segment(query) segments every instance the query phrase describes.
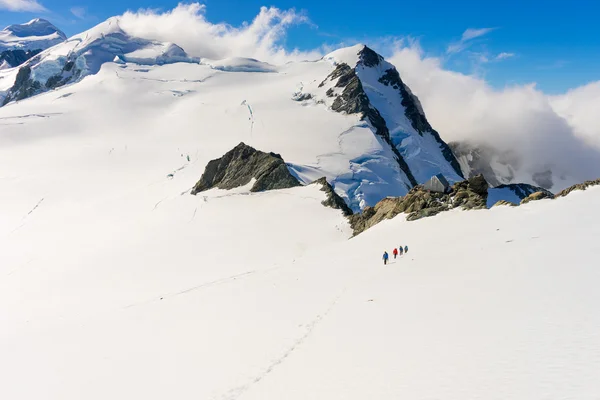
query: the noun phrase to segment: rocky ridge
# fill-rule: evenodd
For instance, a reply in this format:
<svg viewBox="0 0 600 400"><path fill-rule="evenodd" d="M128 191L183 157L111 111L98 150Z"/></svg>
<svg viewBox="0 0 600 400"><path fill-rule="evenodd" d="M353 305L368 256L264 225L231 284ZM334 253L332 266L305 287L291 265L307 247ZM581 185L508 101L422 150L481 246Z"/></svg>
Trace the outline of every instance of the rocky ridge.
<svg viewBox="0 0 600 400"><path fill-rule="evenodd" d="M231 189L249 184L254 179L256 180L249 191L256 192L294 187L301 185L298 181L289 171L285 163L279 154L261 152L242 142L222 157L211 161L207 165L201 178L190 192L194 195L198 193L212 188Z"/></svg>
<svg viewBox="0 0 600 400"><path fill-rule="evenodd" d="M386 219L390 219L401 213L408 213L407 220L411 221L435 215L441 212L456 208L469 209L486 209L488 183L481 174L466 181L456 182L449 193L440 193L427 191L420 185L413 188L406 196L394 198L390 197L382 200L373 207L368 207L360 214L356 214L350 217L350 223L356 235Z"/></svg>

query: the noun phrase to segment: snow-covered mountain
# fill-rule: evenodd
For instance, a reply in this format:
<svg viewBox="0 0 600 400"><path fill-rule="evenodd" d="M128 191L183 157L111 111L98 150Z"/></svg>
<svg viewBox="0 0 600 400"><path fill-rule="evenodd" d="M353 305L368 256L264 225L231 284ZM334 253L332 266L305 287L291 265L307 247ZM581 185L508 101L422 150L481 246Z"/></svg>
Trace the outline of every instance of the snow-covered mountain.
<svg viewBox="0 0 600 400"><path fill-rule="evenodd" d="M4 78L6 82L14 82L7 91L5 82L4 104L16 100L21 100L57 87L76 82L87 75L97 73L104 63L113 61L118 63L133 62L140 64L148 64L159 65L176 62L195 62L179 47L171 43L163 43L132 37L128 35L120 28L118 18L111 18L105 22L81 34L76 35L44 52L24 64L17 73L13 72L14 80L8 76Z"/></svg>
<svg viewBox="0 0 600 400"><path fill-rule="evenodd" d="M360 45L336 51L315 62L292 63L277 67L255 60L239 58L216 61L191 58L176 44L156 42L130 36L120 28L118 18L112 18L92 29L47 50L27 62L20 68L0 75L0 91L4 104L25 99L79 81L86 76L100 74L105 82L105 71L113 71L109 81L121 78L145 81L150 70L157 75L161 74L160 65L178 63L173 69L182 81L195 80L186 90L193 90L196 102L207 91L190 88L195 86L204 87L204 80L211 79L210 97L218 99L217 93L230 93L221 101L209 100L218 109L227 109L231 100L247 109L251 132L269 137L267 151L284 129L295 141L286 140L285 148L297 140L291 156L285 156L290 168L297 178L306 184L324 176L355 211L373 204L385 197L404 195L415 185L423 182L440 172L451 182L462 180L460 167L449 148L427 121L418 100L403 82L395 68L366 46ZM262 105L271 118L278 119L278 115L289 113L302 123L292 129L289 124L257 123L261 111L256 104ZM226 124L225 117L213 114L202 121L216 126ZM200 80L186 77L190 74L205 76ZM308 135L315 135L310 144L305 143ZM147 69L136 68L135 65L147 65ZM265 86L271 87L270 92L265 94ZM309 147L310 151L297 151ZM260 92L262 99L255 99Z"/></svg>
<svg viewBox="0 0 600 400"><path fill-rule="evenodd" d="M48 21L40 18L31 20L27 23L18 25L11 25L0 31L0 70L12 68L20 65L40 52L66 40L66 35Z"/></svg>
<svg viewBox="0 0 600 400"><path fill-rule="evenodd" d="M66 35L60 30L48 21L43 19L38 18L30 21L24 24L17 24L9 26L0 31L0 52L7 50L44 50L62 42L67 39Z"/></svg>

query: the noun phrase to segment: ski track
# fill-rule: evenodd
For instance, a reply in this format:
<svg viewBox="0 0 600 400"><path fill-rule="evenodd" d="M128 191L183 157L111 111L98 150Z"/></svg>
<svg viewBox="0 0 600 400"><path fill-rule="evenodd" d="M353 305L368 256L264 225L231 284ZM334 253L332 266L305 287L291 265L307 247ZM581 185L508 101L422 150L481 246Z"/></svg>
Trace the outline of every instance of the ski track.
<svg viewBox="0 0 600 400"><path fill-rule="evenodd" d="M243 385L231 389L222 396L220 397L224 400L235 400L239 398L256 384L265 379L276 368L283 363L303 344L316 328L330 313L337 304L346 291L346 286L341 291L327 307L323 313L317 314L315 318L306 326L306 330L303 335L293 342L291 346L287 348L283 354L272 362L257 376L249 382Z"/></svg>
<svg viewBox="0 0 600 400"><path fill-rule="evenodd" d="M160 301L187 294L198 290L217 285L228 283L237 279L250 276L259 273L266 273L281 268L281 266L274 267L263 270L252 270L227 277L218 279L198 285L176 292L163 295L144 301L135 303L122 307L122 309L128 309L149 304Z"/></svg>
<svg viewBox="0 0 600 400"><path fill-rule="evenodd" d="M15 116L4 117L0 117L0 120L22 119L29 118L50 118L51 116L62 115L62 113L41 113L37 114L30 114Z"/></svg>

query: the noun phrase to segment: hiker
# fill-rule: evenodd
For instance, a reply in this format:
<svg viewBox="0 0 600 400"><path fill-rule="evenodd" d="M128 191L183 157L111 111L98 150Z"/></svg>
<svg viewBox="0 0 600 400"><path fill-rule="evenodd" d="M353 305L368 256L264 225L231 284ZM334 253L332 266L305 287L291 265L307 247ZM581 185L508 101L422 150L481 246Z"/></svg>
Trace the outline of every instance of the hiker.
<svg viewBox="0 0 600 400"><path fill-rule="evenodd" d="M383 256L384 265L386 265L389 257L387 252L385 250Z"/></svg>
<svg viewBox="0 0 600 400"><path fill-rule="evenodd" d="M396 248L394 248L393 252L394 258L395 260L398 254L398 249Z"/></svg>
<svg viewBox="0 0 600 400"><path fill-rule="evenodd" d="M403 246L399 246L399 255L402 256L403 254Z"/></svg>
<svg viewBox="0 0 600 400"><path fill-rule="evenodd" d="M408 251L408 246L405 246L404 249L404 253L407 253Z"/></svg>

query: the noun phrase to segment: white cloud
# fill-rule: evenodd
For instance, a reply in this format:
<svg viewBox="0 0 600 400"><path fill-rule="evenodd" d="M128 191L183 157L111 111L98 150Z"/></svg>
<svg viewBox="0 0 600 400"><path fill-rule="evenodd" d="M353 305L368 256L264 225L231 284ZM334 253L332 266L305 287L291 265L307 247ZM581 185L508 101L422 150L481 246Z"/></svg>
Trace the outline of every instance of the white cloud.
<svg viewBox="0 0 600 400"><path fill-rule="evenodd" d="M498 61L503 60L514 57L515 55L514 53L502 52L495 57L496 58L494 59Z"/></svg>
<svg viewBox="0 0 600 400"><path fill-rule="evenodd" d="M39 3L35 0L0 0L0 9L4 9L9 11L18 12L33 12L46 11L45 7L44 7Z"/></svg>
<svg viewBox="0 0 600 400"><path fill-rule="evenodd" d="M127 32L135 36L176 43L191 55L213 59L221 59L234 56L254 58L273 63L284 63L291 60L316 59L322 54L318 51L301 52L297 50L287 51L282 44L288 29L293 25L310 23L307 17L293 10L283 10L272 7L262 7L252 22L236 27L223 23L212 24L205 18L205 6L198 3L186 4L180 3L175 9L162 13L152 10L141 10L137 12L126 12L120 19L120 26Z"/></svg>
<svg viewBox="0 0 600 400"><path fill-rule="evenodd" d="M494 28L487 28L475 29L469 28L463 32L461 40L466 41L470 40L483 36L492 31L496 29Z"/></svg>
<svg viewBox="0 0 600 400"><path fill-rule="evenodd" d="M550 103L555 111L569 122L577 135L583 137L591 144L600 148L600 80L571 90L562 95L549 97Z"/></svg>
<svg viewBox="0 0 600 400"><path fill-rule="evenodd" d="M445 70L439 58L425 56L417 43L408 45L402 41L397 43L390 60L398 69L403 79L420 99L430 122L446 141L467 140L489 144L501 150L514 150L525 164L524 169L534 172L552 166L555 171L578 180L600 177L600 118L595 110L600 110L600 82L570 92L563 96L551 98L536 88L535 84L508 87L502 90L493 89L484 79ZM599 147L594 149L593 142Z"/></svg>
<svg viewBox="0 0 600 400"><path fill-rule="evenodd" d="M485 35L497 28L483 28L477 29L469 28L463 32L462 36L460 41L450 44L447 49L447 54L451 54L458 53L464 50L469 47L472 40Z"/></svg>
<svg viewBox="0 0 600 400"><path fill-rule="evenodd" d="M76 17L80 19L85 19L87 13L85 8L83 7L77 6L70 8L71 13Z"/></svg>

